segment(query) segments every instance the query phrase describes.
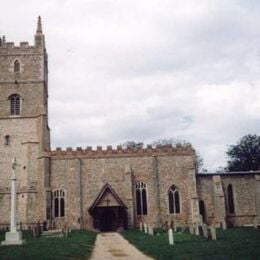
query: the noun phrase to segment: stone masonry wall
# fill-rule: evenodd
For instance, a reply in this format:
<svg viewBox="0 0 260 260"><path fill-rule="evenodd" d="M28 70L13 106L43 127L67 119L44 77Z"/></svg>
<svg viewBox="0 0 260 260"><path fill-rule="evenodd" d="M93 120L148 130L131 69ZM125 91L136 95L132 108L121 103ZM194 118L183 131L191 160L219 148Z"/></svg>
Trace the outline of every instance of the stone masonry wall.
<svg viewBox="0 0 260 260"><path fill-rule="evenodd" d="M256 209L256 200L260 198L256 198L255 186L256 184L255 180L254 175L230 176L222 176L223 190L224 188L226 206L227 210L227 223L231 226L238 226L246 224L252 224L257 214ZM229 213L228 206L227 186L232 183L234 200L234 205L235 213L233 214Z"/></svg>
<svg viewBox="0 0 260 260"><path fill-rule="evenodd" d="M0 146L0 162L1 166L0 173L0 223L9 223L9 209L5 206L10 204L10 179L12 170L11 166L12 162L12 158L16 157L17 163L19 164L16 170L17 180L17 190L18 194L17 207L18 217L16 221L26 223L37 221L38 217L36 217L39 213L37 198L39 199L42 197L37 195L38 185L43 186L43 181L39 180L39 157L41 153L39 146L39 138L37 130L39 122L37 119L25 118L23 119L17 119L1 120L0 125L0 140L2 140L2 144ZM8 145L5 145L4 140L6 135L10 135L10 141Z"/></svg>
<svg viewBox="0 0 260 260"><path fill-rule="evenodd" d="M47 113L47 100L48 96L47 83L47 56L44 43L44 35L38 30L35 38L35 45L31 46L26 42L22 42L19 46L15 46L14 43L2 41L0 48L0 166L0 224L4 224L9 223L10 201L10 186L11 166L12 158L16 157L18 165L17 170L17 222L29 223L44 220L46 210L42 202L45 196L44 183L44 175L48 172L46 167L42 167L39 159L45 149L49 149L49 133ZM10 103L9 96L17 93L20 97L20 114L15 116L10 114ZM14 71L14 61L18 61L20 65L20 71ZM9 136L9 143L6 145L6 136Z"/></svg>
<svg viewBox="0 0 260 260"><path fill-rule="evenodd" d="M50 152L51 160L51 190L64 189L66 193L66 213L64 218L56 219L56 225L69 224L75 226L79 226L79 219L83 219L84 228L92 228L93 224L93 220L88 211L94 201L105 184L109 183L123 202L128 208L128 220L129 226L137 225L141 220L157 226L173 218L180 224L188 223L190 214L190 197L187 187L191 183L189 180L189 169L194 166L193 148L174 148L154 149L150 148L137 151L125 150L118 149L114 150L109 147L106 151L99 148L95 151L89 148L85 150L79 149L73 151L69 148L65 151L58 150ZM146 183L147 187L148 216L137 216L135 205L135 183L139 181ZM168 205L168 190L174 183L179 190L181 203L181 213L174 216L169 214ZM80 203L82 203L83 216L81 216L81 207ZM79 197L82 192L82 199ZM160 190L158 194L158 186Z"/></svg>
<svg viewBox="0 0 260 260"><path fill-rule="evenodd" d="M160 204L160 208L161 222L163 223L172 221L178 225L183 225L191 222L190 215L191 217L191 191L188 186L194 185L191 181L189 173L190 168L194 168L194 158L191 156L178 156L174 157L168 156L158 158L159 184ZM172 185L175 185L179 192L180 198L180 214L170 214L169 211L168 195L168 191Z"/></svg>
<svg viewBox="0 0 260 260"><path fill-rule="evenodd" d="M257 195L256 188L257 183L256 181L255 174L246 173L244 174L238 174L234 173L232 174L223 174L219 175L201 174L197 177L197 183L199 199L204 201L206 213L206 222L209 224L219 224L219 220L218 213L221 210L219 205L216 205L216 195L214 187L213 176L219 176L221 181L222 188L224 193L224 196L225 218L228 226L239 226L247 224L253 224L258 215L256 205L260 199ZM233 188L234 203L235 213L229 213L228 205L228 201L227 188L230 183Z"/></svg>
<svg viewBox="0 0 260 260"><path fill-rule="evenodd" d="M204 203L205 207L205 211L206 223L210 224L214 224L215 212L214 193L214 184L212 178L212 176L208 176L207 175L203 176L197 177L197 185L199 200L202 200Z"/></svg>

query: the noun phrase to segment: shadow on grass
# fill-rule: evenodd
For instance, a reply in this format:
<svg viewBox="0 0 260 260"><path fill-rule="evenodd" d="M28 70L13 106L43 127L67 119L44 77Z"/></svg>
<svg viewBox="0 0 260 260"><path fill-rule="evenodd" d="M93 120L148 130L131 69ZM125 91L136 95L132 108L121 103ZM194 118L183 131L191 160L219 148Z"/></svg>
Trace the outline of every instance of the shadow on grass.
<svg viewBox="0 0 260 260"><path fill-rule="evenodd" d="M89 231L72 231L68 238L49 238L43 237L37 238L33 238L31 232L25 231L23 234L23 238L26 239L26 244L21 246L0 246L0 259L87 259L89 258L95 242L96 237L96 233ZM0 240L4 240L4 232L0 232Z"/></svg>
<svg viewBox="0 0 260 260"><path fill-rule="evenodd" d="M162 232L158 235L150 236L137 230L130 230L122 232L122 235L131 243L147 255L149 255L155 259L223 259L260 259L260 249L259 245L260 241L260 230L256 230L252 228L235 228L224 231L218 229L217 232L218 241L213 241L197 236L179 232L174 233L175 246L170 246L168 243L168 235L166 232Z"/></svg>

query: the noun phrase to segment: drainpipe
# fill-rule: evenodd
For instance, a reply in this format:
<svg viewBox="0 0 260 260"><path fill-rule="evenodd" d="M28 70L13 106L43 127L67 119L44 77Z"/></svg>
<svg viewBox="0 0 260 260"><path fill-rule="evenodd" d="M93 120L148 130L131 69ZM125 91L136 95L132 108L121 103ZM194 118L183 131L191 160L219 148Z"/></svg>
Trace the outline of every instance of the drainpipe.
<svg viewBox="0 0 260 260"><path fill-rule="evenodd" d="M82 160L81 158L77 158L79 159L79 181L80 197L79 201L80 205L79 204L80 208L80 229L83 229L84 227L84 222L83 205L83 191L82 174Z"/></svg>

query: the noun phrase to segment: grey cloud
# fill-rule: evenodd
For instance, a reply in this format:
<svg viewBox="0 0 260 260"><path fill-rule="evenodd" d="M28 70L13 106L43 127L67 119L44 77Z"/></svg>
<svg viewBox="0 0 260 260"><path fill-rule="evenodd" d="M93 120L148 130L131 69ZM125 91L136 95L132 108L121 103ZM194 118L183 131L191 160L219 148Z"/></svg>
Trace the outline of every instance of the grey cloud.
<svg viewBox="0 0 260 260"><path fill-rule="evenodd" d="M201 1L197 2L185 0L179 1L86 1L58 0L41 2L29 0L24 3L11 0L5 3L3 13L0 18L0 34L6 33L8 39L16 42L28 40L32 43L38 14L42 15L49 59L49 102L50 122L53 146L78 146L118 144L128 140L143 141L147 143L160 138L173 138L189 140L201 153L207 168L213 170L217 167L225 164L225 152L227 145L235 142L243 135L249 133L260 133L259 125L260 97L259 85L260 81L259 53L260 37L257 27L260 21L259 14L259 1Z"/></svg>

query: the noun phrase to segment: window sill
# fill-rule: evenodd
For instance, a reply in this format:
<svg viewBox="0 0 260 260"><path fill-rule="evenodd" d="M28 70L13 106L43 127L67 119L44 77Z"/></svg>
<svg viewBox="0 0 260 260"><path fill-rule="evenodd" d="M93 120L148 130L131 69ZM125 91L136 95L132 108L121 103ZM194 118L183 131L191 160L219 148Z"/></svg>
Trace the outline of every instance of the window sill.
<svg viewBox="0 0 260 260"><path fill-rule="evenodd" d="M17 118L21 117L21 115L9 115L10 118Z"/></svg>

